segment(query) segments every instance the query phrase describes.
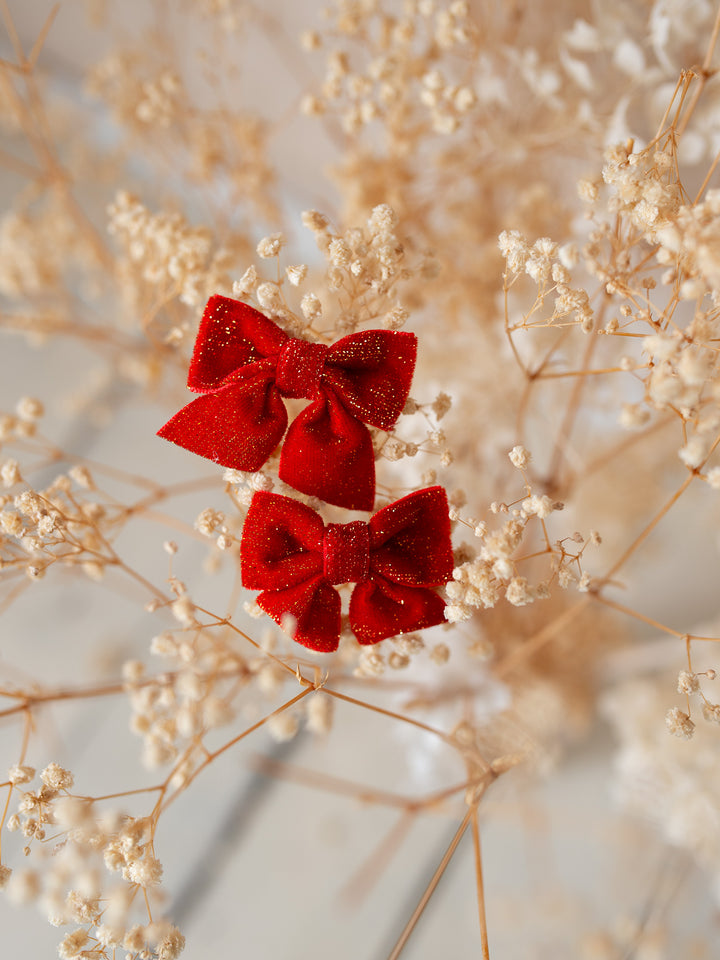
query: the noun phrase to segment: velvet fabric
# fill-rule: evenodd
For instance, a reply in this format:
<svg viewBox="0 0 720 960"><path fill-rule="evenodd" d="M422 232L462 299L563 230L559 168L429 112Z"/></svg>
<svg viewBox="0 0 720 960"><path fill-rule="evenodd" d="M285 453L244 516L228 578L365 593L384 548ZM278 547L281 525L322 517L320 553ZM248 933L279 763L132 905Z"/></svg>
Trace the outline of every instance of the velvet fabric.
<svg viewBox="0 0 720 960"><path fill-rule="evenodd" d="M221 465L244 471L258 471L286 434L279 465L279 477L298 491L348 509L372 511L375 494L374 451L367 425L391 431L407 400L415 366L417 342L413 333L373 329L349 335L329 346L290 337L262 313L241 302L217 295L210 298L201 321L189 369L188 389L201 395L178 412L158 431L158 435ZM310 400L309 405L289 424L283 397Z"/></svg>
<svg viewBox="0 0 720 960"><path fill-rule="evenodd" d="M374 644L388 637L444 622L445 602L432 587L444 584L452 577L453 565L447 497L443 488L438 486L413 493L379 510L368 523L326 524L314 510L293 499L264 491L254 494L244 525L240 549L242 582L246 588L263 591L257 598L258 605L279 623L289 614L296 621L294 640L312 649L329 653L337 648L341 629L341 598L334 585L347 582L356 583L350 599L349 624L360 644Z"/></svg>

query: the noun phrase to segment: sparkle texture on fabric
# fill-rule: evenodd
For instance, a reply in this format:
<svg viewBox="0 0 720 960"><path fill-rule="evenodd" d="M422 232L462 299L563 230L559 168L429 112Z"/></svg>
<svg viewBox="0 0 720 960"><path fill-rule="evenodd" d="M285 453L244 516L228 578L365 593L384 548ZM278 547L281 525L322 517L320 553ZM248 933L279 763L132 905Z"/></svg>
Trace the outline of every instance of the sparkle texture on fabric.
<svg viewBox="0 0 720 960"><path fill-rule="evenodd" d="M201 395L183 408L158 431L158 435L223 466L251 472L261 468L285 435L279 466L279 478L299 491L344 508L371 511L375 495L374 451L366 424L387 431L393 428L408 398L416 360L417 341L415 335L404 331L372 330L351 334L329 346L287 336L275 323L245 303L217 295L210 298L201 321L188 374L187 388ZM289 426L283 397L311 400Z"/></svg>
<svg viewBox="0 0 720 960"><path fill-rule="evenodd" d="M297 624L294 640L312 649L327 652L337 649L341 627L341 599L333 584L356 582L350 599L349 624L360 644L373 644L391 636L416 630L444 622L445 602L433 588L444 584L452 577L453 565L447 497L443 488L438 486L413 493L379 510L368 523L328 524L312 509L297 501L274 493L259 492L254 495L244 525L240 549L242 582L245 587L264 591L257 598L258 605L279 623L290 614Z"/></svg>

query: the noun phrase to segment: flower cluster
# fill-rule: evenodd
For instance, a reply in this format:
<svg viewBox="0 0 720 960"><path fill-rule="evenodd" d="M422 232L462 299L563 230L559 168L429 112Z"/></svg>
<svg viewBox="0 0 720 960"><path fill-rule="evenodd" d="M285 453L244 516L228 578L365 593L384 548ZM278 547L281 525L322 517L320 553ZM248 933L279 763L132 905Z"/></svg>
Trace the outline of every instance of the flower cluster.
<svg viewBox="0 0 720 960"><path fill-rule="evenodd" d="M184 946L184 938L172 924L162 919L138 925L133 918L133 902L138 888L147 894L161 882L162 866L154 855L151 821L99 810L90 799L70 793L74 784L73 774L52 762L39 775L41 783L36 790L27 789L37 775L35 769L27 764L14 765L8 772L8 782L19 795L18 811L8 818L7 827L10 832L19 831L27 841L26 856L34 855L34 864L17 871L2 867L0 882L13 901L24 903L36 901L54 926L77 926L62 939L58 949L60 958L105 957L105 951L121 948L132 954L142 952L158 960L176 960ZM50 828L55 845L51 854L45 844ZM124 882L119 884L109 878L117 872Z"/></svg>
<svg viewBox="0 0 720 960"><path fill-rule="evenodd" d="M196 306L206 298L210 290L229 290L230 281L228 272L234 262L233 251L226 246L216 246L209 230L190 226L180 214L153 214L132 194L122 190L109 208L109 231L122 246L127 260L124 268L129 280L133 270L137 271L141 280L153 287L154 297L162 300L178 297L181 302L190 306ZM136 310L141 297L141 288L134 288L133 303Z"/></svg>
<svg viewBox="0 0 720 960"><path fill-rule="evenodd" d="M474 556L460 564L453 570L453 581L446 587L450 602L445 615L450 622L468 621L474 609L490 609L503 597L512 606L520 607L549 598L554 584L566 591L572 584L579 592L587 592L591 585L591 577L582 567L583 554L589 545L599 545L602 540L596 531L585 537L579 532L551 543L545 521L555 512L563 509L563 504L546 495L536 495L528 486L526 495L515 508L495 501L491 506L491 513L498 516L507 515L508 519L499 528L491 529L487 522L474 518L461 518L459 512L454 513L473 533L479 544L477 550L471 548ZM512 465L525 474L531 459L529 452L518 444L509 454ZM548 565L533 584L520 570L532 560L536 562L544 556ZM534 524L539 528L540 551L535 551L528 545L529 527Z"/></svg>
<svg viewBox="0 0 720 960"><path fill-rule="evenodd" d="M434 3L423 2L406 5L405 16L397 20L388 16L375 5L364 6L343 0L333 12L325 37L316 31L307 31L301 39L307 50L318 50L334 35L343 39L344 43L331 50L326 57L326 73L319 95L308 95L301 106L307 115L322 115L329 107L340 112L343 128L349 133L355 133L364 125L377 121L392 125L410 97L429 110L433 130L442 134L452 133L476 103L477 97L471 85L450 82L438 66L450 51L458 51L460 60L471 46L476 26L469 16L468 4L463 0L457 0L438 10ZM344 45L361 36L371 41L372 58L361 67L356 66Z"/></svg>

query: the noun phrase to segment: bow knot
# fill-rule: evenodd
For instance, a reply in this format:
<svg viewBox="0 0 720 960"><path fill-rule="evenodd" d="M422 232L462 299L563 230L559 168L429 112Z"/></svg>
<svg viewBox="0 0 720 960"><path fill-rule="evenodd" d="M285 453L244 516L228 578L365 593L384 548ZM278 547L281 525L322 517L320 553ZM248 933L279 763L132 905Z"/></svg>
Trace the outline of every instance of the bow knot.
<svg viewBox="0 0 720 960"><path fill-rule="evenodd" d="M432 588L446 583L452 576L453 564L447 496L442 487L431 487L411 494L379 510L368 523L326 524L316 512L294 499L262 491L254 495L244 524L240 550L242 583L246 588L263 590L256 602L280 624L289 613L297 624L294 640L323 653L337 649L341 627L341 598L334 585L354 582L348 613L350 627L361 644L373 644L393 635L421 629L444 622L445 602Z"/></svg>
<svg viewBox="0 0 720 960"><path fill-rule="evenodd" d="M323 540L323 575L330 584L338 584L361 581L369 578L370 552L369 525L361 521L354 521L346 524L328 524L325 528Z"/></svg>
<svg viewBox="0 0 720 960"><path fill-rule="evenodd" d="M328 351L327 344L315 343L297 338L290 338L282 348L277 362L275 383L280 393L286 397L312 399L318 394Z"/></svg>
<svg viewBox="0 0 720 960"><path fill-rule="evenodd" d="M182 409L157 432L160 436L224 466L252 472L261 468L286 434L277 472L282 480L299 491L347 509L372 510L375 494L374 450L368 426L391 431L407 400L415 364L417 338L409 332L372 329L349 335L329 346L290 337L272 321L245 303L214 295L208 302L201 321L188 374L188 388L201 395ZM311 400L289 427L283 397Z"/></svg>

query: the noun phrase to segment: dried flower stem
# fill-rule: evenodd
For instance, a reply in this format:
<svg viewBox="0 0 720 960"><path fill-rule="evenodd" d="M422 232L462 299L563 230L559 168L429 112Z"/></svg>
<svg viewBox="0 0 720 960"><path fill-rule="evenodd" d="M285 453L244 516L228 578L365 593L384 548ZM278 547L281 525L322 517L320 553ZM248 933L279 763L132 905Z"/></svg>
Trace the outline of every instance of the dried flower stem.
<svg viewBox="0 0 720 960"><path fill-rule="evenodd" d="M468 826L472 820L474 807L471 807L465 815L420 900L393 949L389 955L387 960L397 960L407 943L455 852Z"/></svg>
<svg viewBox="0 0 720 960"><path fill-rule="evenodd" d="M478 912L479 918L482 956L484 960L489 960L490 956L488 938L482 862L480 830L478 820L478 811L477 806L471 806L473 839L474 858L476 877Z"/></svg>

